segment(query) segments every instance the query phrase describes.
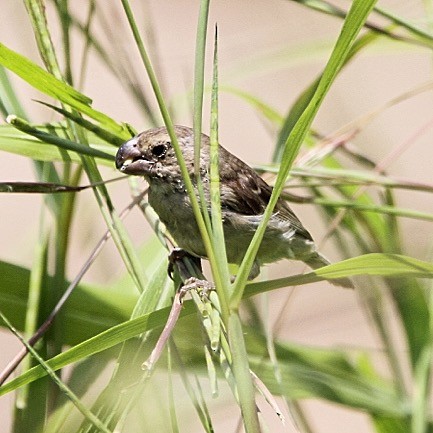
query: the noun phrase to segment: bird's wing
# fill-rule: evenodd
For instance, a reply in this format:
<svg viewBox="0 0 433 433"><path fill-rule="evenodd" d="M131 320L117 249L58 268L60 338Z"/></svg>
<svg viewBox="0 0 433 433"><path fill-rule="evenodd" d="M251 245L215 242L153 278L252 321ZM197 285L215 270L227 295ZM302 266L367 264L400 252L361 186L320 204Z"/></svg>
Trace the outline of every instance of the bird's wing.
<svg viewBox="0 0 433 433"><path fill-rule="evenodd" d="M239 159L232 155L229 155L233 158L230 170L226 170L223 166L220 169L221 187L221 201L222 207L242 215L259 215L263 214L272 193L272 188L253 170ZM275 216L290 223L297 233L309 240L313 240L311 236L284 200L279 199L275 208ZM238 199L242 196L242 200Z"/></svg>

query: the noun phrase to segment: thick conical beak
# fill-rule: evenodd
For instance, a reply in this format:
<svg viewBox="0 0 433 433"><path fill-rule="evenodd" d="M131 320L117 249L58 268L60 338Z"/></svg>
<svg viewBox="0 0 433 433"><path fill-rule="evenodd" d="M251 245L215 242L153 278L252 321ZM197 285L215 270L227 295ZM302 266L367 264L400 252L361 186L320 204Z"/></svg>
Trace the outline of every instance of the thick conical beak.
<svg viewBox="0 0 433 433"><path fill-rule="evenodd" d="M147 160L142 153L137 144L137 136L128 141L123 144L118 150L115 161L116 165L116 168L126 174L141 175L146 175L153 164L153 162Z"/></svg>
<svg viewBox="0 0 433 433"><path fill-rule="evenodd" d="M137 145L137 141L136 136L120 146L116 155L116 168L122 171L132 162L140 158L141 157L141 153Z"/></svg>

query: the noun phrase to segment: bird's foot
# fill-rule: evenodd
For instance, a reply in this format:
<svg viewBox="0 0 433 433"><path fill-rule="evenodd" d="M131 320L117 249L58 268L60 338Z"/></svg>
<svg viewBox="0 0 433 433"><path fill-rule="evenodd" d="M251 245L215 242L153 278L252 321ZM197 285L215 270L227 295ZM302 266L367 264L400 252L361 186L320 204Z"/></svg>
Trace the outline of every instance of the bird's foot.
<svg viewBox="0 0 433 433"><path fill-rule="evenodd" d="M215 286L213 283L206 280L199 279L195 277L189 277L179 289L183 296L190 290L195 290L199 292L204 297L208 297L209 291L215 290Z"/></svg>

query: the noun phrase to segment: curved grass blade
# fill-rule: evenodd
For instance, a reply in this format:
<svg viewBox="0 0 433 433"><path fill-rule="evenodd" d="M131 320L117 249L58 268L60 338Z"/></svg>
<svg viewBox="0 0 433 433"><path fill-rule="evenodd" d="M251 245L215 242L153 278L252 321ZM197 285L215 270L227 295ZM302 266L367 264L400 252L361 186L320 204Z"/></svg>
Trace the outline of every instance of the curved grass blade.
<svg viewBox="0 0 433 433"><path fill-rule="evenodd" d="M269 220L283 188L290 169L314 119L331 86L345 62L364 23L375 4L377 0L354 0L345 21L339 37L315 91L308 105L303 112L286 141L282 157L282 161L271 197L263 215L262 220L244 257L234 284L231 306L236 308L241 301L246 282Z"/></svg>
<svg viewBox="0 0 433 433"><path fill-rule="evenodd" d="M378 380L369 380L356 372L350 372L336 368L332 370L325 371L321 368L315 370L305 364L295 364L288 361L280 361L279 366L282 376L282 388L273 377L273 366L268 362L252 358L251 363L252 367L272 393L277 395L281 394L291 399L320 398L354 408L365 410L373 414L380 414L392 417L404 417L410 414L409 403L398 397L390 385Z"/></svg>
<svg viewBox="0 0 433 433"><path fill-rule="evenodd" d="M305 284L319 281L322 279L336 279L360 275L380 276L384 277L393 278L411 277L414 278L433 278L433 264L403 255L379 253L371 253L348 259L329 265L310 273L256 283L249 283L246 287L245 296L251 296L268 291L284 287Z"/></svg>
<svg viewBox="0 0 433 433"><path fill-rule="evenodd" d="M48 374L57 385L68 397L74 404L79 411L93 424L102 432L107 433L112 433L106 427L81 401L72 391L55 373L51 368L35 350L32 346L28 345L24 339L20 336L16 330L3 314L0 311L0 318L5 322L8 327L26 347L27 349L39 363L41 368Z"/></svg>
<svg viewBox="0 0 433 433"><path fill-rule="evenodd" d="M22 119L21 119L14 115L10 115L6 118L7 122L21 131L33 136L39 139L43 143L53 144L62 149L69 150L76 152L79 154L102 158L110 161L114 161L114 156L85 145L80 144L67 139L63 138L38 130Z"/></svg>
<svg viewBox="0 0 433 433"><path fill-rule="evenodd" d="M103 113L93 109L90 105L92 100L76 90L72 87L58 79L35 64L25 57L11 50L4 45L0 43L0 64L15 73L34 88L49 96L54 98L97 121L102 125L126 141L130 136L126 128Z"/></svg>
<svg viewBox="0 0 433 433"><path fill-rule="evenodd" d="M405 256L392 254L372 253L329 265L308 274L295 276L263 282L247 284L244 296L249 297L257 294L287 286L304 284L321 280L325 278L335 279L359 275L366 275L383 276L391 278L411 277L420 278L433 278L433 264ZM51 359L48 363L54 370L62 368L69 364L91 355L110 348L126 340L152 329L163 327L171 309L167 307L117 325L77 345L65 352ZM0 396L44 375L37 367L0 387ZM192 302L186 301L179 317L186 317L195 311Z"/></svg>
<svg viewBox="0 0 433 433"><path fill-rule="evenodd" d="M297 122L309 104L313 97L322 78L323 74L320 74L300 95L290 109L280 130L277 142L272 159L273 162L280 162L283 154L285 144ZM353 58L365 47L377 40L378 35L372 32L370 32L362 36L356 41L353 44L338 72L339 73L344 67L348 65Z"/></svg>
<svg viewBox="0 0 433 433"><path fill-rule="evenodd" d="M55 106L46 102L36 100L36 102L46 106L63 115L64 117L69 119L91 132L106 142L118 146L122 145L126 141L122 138L115 134L113 134L107 130L98 126L93 123L74 113Z"/></svg>
<svg viewBox="0 0 433 433"><path fill-rule="evenodd" d="M122 322L128 319L137 300L137 294L131 290L130 284L124 284L121 290L114 291L109 287L98 286L80 283L65 305L64 316L68 324L68 329L64 336L64 344L69 345L75 345L90 337ZM28 298L30 275L29 269L9 263L0 261L0 310L5 314L10 317L15 328L23 331ZM52 285L53 278L48 276L44 290Z"/></svg>
<svg viewBox="0 0 433 433"><path fill-rule="evenodd" d="M64 149L54 144L45 143L41 146L41 141L36 137L27 134L9 125L0 125L0 150L14 154L30 158L37 161L56 162L62 162L69 161L82 165L82 160L77 152ZM114 156L116 151L114 147L106 144L92 133L89 138L92 144L85 146L87 151L89 147L103 154L111 155L111 158L102 158L96 157L97 163L112 167ZM37 130L61 139L66 139L65 130L61 124L49 124L33 126Z"/></svg>
<svg viewBox="0 0 433 433"><path fill-rule="evenodd" d="M225 85L226 86L219 86L219 90L237 96L247 103L256 110L266 119L273 125L281 126L285 118L277 112L274 108L267 104L262 100L251 93L234 87Z"/></svg>
<svg viewBox="0 0 433 433"><path fill-rule="evenodd" d="M389 383L370 373L366 374L360 369L356 368L340 351L321 349L306 348L297 346L276 344L280 368L285 386L281 390L281 383L275 379L272 363L263 359L263 337L256 332L246 330L247 346L252 351L250 356L251 366L274 394L285 394L289 398L322 398L353 407L388 416L407 416L410 412L410 405L399 397ZM126 339L134 337L149 329L162 326L167 317L169 308L121 324L47 361L51 369L56 370L90 355L114 346ZM7 393L46 374L39 365L0 388L0 395ZM191 301L186 301L181 315L185 317L194 313L195 309ZM202 353L199 357L191 358L191 364L196 370L198 366L206 369ZM137 369L141 369L138 362Z"/></svg>
<svg viewBox="0 0 433 433"><path fill-rule="evenodd" d="M385 28L380 27L372 23L366 22L365 27L373 31L392 39L401 40L406 42L419 44L420 43L428 47L431 47L433 40L433 36L427 32L415 26L407 20L404 19L375 5L374 11L379 14L389 19L392 23L401 27L408 31L411 34L417 38L415 39L409 39L403 36L392 33ZM345 10L339 8L324 0L291 0L315 10L332 16L344 19L346 16Z"/></svg>
<svg viewBox="0 0 433 433"><path fill-rule="evenodd" d="M109 329L79 344L47 361L47 365L55 371L89 356L111 348L131 338L138 336L144 332L164 327L171 307L164 308L131 320L124 322ZM0 395L3 395L19 387L46 375L42 367L37 366L0 387ZM180 313L180 317L184 317L192 314L196 311L191 301L184 303L184 307ZM137 368L140 369L139 362Z"/></svg>

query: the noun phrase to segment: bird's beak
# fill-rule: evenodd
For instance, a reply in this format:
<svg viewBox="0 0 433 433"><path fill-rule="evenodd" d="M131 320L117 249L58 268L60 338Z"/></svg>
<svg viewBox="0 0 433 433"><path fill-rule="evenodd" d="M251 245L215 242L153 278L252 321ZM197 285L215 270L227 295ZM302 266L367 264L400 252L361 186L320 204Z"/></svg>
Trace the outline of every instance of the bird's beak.
<svg viewBox="0 0 433 433"><path fill-rule="evenodd" d="M115 161L116 165L116 168L126 174L139 175L144 175L148 173L151 166L153 162L147 160L142 153L137 143L138 139L136 136L123 144L118 150Z"/></svg>

